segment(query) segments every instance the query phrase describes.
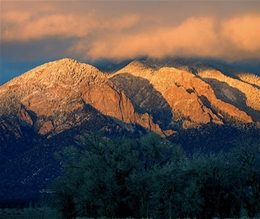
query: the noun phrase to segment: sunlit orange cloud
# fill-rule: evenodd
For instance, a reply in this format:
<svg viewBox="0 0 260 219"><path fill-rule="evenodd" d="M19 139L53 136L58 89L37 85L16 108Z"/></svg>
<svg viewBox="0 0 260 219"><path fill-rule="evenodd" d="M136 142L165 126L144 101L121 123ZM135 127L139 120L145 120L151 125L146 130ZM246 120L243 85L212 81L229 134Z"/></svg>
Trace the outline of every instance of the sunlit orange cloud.
<svg viewBox="0 0 260 219"><path fill-rule="evenodd" d="M234 47L241 50L246 52L259 53L260 51L260 15L254 15L256 14L252 15L246 15L233 18L223 22L222 27L222 33L224 37L228 40L228 42L232 43Z"/></svg>
<svg viewBox="0 0 260 219"><path fill-rule="evenodd" d="M192 55L211 55L214 46L218 41L213 29L213 22L211 18L206 18L203 17L199 18L192 18L188 19L178 26L176 27L155 27L150 30L141 30L137 33L126 33L114 32L106 33L92 41L90 50L86 51L85 55L97 58L101 56L113 58L119 58L123 57L126 58L145 55L156 57L161 57L167 55L187 54L188 53ZM79 52L84 52L84 44L81 40L74 48Z"/></svg>
<svg viewBox="0 0 260 219"><path fill-rule="evenodd" d="M129 33L121 32L103 32L97 37L91 40L81 39L69 50L76 53L80 53L86 57L99 58L114 58L118 59L131 58L138 56L142 56L146 55L159 58L165 56L194 56L218 58L221 57L231 61L235 59L252 58L260 58L260 33L259 29L260 19L260 15L248 16L241 15L241 16L226 20L219 20L209 17L196 17L188 18L177 26L170 27L168 26L163 27L157 26L143 32L140 28L138 32Z"/></svg>
<svg viewBox="0 0 260 219"><path fill-rule="evenodd" d="M76 37L81 38L87 35L93 31L98 31L121 30L126 29L138 22L139 16L133 14L125 15L117 19L113 18L107 20L92 13L83 15L53 13L49 14L44 14L41 16L37 16L37 12L12 11L1 14L2 26L1 41L5 42L24 41L35 40L47 37L59 36L62 37Z"/></svg>
<svg viewBox="0 0 260 219"><path fill-rule="evenodd" d="M155 7L160 5L154 2L152 7L143 12L141 11L134 12L134 5L131 11L127 7L120 9L119 6L113 11L112 5L107 11L108 6L100 3L100 8L92 8L88 5L89 10L82 10L79 3L72 11L69 6L58 1L51 4L41 4L46 7L39 6L36 4L32 6L14 4L5 10L1 11L1 43L14 42L18 44L29 43L32 41L48 39L51 44L51 39L56 39L71 38L71 44L67 45L67 54L62 55L83 57L87 59L112 58L117 59L134 58L138 56L148 56L160 58L166 56L194 56L233 59L254 58L260 58L260 13L238 13L227 16L220 17L216 15L210 15L206 9L201 9L201 15L192 12L192 8L186 11L190 13L183 17L176 6L171 14L169 8L166 16L164 18L163 8L158 11ZM75 3L70 2L72 6Z"/></svg>
<svg viewBox="0 0 260 219"><path fill-rule="evenodd" d="M36 40L45 37L59 36L66 37L84 37L91 30L93 25L95 25L95 19L93 18L79 17L71 15L61 14L47 14L42 16L38 16L33 13L23 12L19 11L15 11L10 13L6 13L2 15L2 27L1 40L5 42L22 41ZM90 23L86 22L90 19L91 21Z"/></svg>

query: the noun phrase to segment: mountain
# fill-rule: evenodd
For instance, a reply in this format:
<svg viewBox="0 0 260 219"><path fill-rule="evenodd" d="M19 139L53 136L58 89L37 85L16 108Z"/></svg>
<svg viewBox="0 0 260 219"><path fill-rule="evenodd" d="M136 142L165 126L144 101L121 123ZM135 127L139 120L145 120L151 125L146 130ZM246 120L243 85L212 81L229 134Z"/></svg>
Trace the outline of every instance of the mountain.
<svg viewBox="0 0 260 219"><path fill-rule="evenodd" d="M155 62L144 60L146 61L134 61L111 76L111 80L126 93L135 104L136 108L143 106L144 110L152 111L157 109L160 111L162 106L153 103L154 100L157 104L158 99L152 100L160 95L166 104L162 107L172 114L169 120L169 124L173 121L181 121L183 129L201 125L202 124L213 123L222 124L238 122L245 123L260 122L260 101L259 96L260 81L258 76L247 73L241 73L237 74L226 67L226 74L216 69L201 63L189 63L189 65L184 65L178 61L161 65Z"/></svg>
<svg viewBox="0 0 260 219"><path fill-rule="evenodd" d="M109 135L125 135L137 138L140 134L152 131L170 139L171 141L183 144L187 148L191 146L195 149L197 144L210 143L214 132L214 145L221 143L222 147L227 139L231 140L233 135L246 136L259 136L260 118L260 76L237 70L224 64L207 60L183 59L171 59L157 60L145 58L126 62L108 73L102 72L92 65L85 64L71 59L67 58L44 64L31 70L1 86L0 91L0 164L1 178L0 197L18 198L22 196L21 191L27 196L33 195L48 185L53 179L59 175L60 166L53 157L54 153L61 150L66 146L74 145L80 135L95 133L102 130Z"/></svg>

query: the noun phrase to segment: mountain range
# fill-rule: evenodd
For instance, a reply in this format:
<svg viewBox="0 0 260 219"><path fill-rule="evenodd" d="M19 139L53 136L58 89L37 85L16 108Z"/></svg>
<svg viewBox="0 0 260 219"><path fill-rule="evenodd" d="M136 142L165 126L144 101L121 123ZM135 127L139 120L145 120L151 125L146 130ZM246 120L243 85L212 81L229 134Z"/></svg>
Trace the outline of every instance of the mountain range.
<svg viewBox="0 0 260 219"><path fill-rule="evenodd" d="M126 62L108 71L100 70L93 66L67 58L55 61L47 63L37 67L8 82L0 87L0 167L1 177L0 198L8 198L12 199L31 196L44 189L53 179L59 175L60 166L53 155L67 146L73 145L81 135L96 133L102 131L108 135L136 137L150 131L155 132L175 143L182 144L186 150L191 150L213 148L223 149L231 147L234 142L234 138L260 138L260 76L239 70L225 64L214 61L193 59L167 59L159 60L144 58Z"/></svg>

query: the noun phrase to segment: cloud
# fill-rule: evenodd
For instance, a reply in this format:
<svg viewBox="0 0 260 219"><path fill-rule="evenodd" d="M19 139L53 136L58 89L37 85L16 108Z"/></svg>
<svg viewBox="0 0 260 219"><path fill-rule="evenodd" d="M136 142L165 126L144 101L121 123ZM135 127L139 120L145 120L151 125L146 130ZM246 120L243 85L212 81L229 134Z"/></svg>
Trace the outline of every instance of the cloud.
<svg viewBox="0 0 260 219"><path fill-rule="evenodd" d="M112 58L127 58L146 55L159 58L168 55L188 55L186 54L197 55L198 51L199 51L201 55L209 55L213 45L215 44L217 40L213 28L213 22L211 18L199 17L201 18L190 18L186 20L178 26L174 27L169 26L165 27L157 26L150 28L149 30L140 28L138 31L128 32L106 32L102 35L94 39L92 39L90 49L85 51L85 56L89 56L95 58L99 58L100 56ZM84 52L85 47L84 42L88 43L90 42L82 40L78 42L75 47L70 48L75 48L76 52Z"/></svg>
<svg viewBox="0 0 260 219"><path fill-rule="evenodd" d="M119 2L65 1L55 1L46 3L42 2L11 2L2 2L1 21L1 44L5 44L2 55L16 53L15 48L21 48L21 45L26 45L27 50L23 52L25 56L32 52L36 44L41 45L43 54L54 53L61 56L83 57L85 59L93 59L106 58L117 59L134 58L138 56L148 56L160 58L166 56L197 56L236 60L247 58L260 58L260 16L259 3L252 2L246 3L236 3L235 9L233 2L210 3L205 7L206 2L201 3L195 2L165 2L161 3L156 1L146 2L135 2L127 1ZM230 10L231 6L235 10Z"/></svg>
<svg viewBox="0 0 260 219"><path fill-rule="evenodd" d="M26 11L22 10L6 11L1 14L2 25L1 30L1 42L12 42L36 40L48 37L57 37L66 38L73 37L82 38L93 32L97 33L101 31L119 30L121 31L128 28L137 23L139 16L134 14L128 14L117 17L106 18L90 11L90 12L83 14L59 12L52 10L47 11L40 8L36 10Z"/></svg>
<svg viewBox="0 0 260 219"><path fill-rule="evenodd" d="M177 26L151 26L149 30L140 28L138 31L128 32L119 31L103 32L99 36L87 40L83 38L78 41L69 50L81 54L87 58L91 57L95 59L102 58L109 58L122 59L148 55L152 57L160 58L164 56L190 56L203 57L220 58L232 61L247 58L252 58L256 57L260 58L260 32L259 27L260 19L260 15L242 15L237 17L225 20L218 20L212 17L192 17L185 20Z"/></svg>
<svg viewBox="0 0 260 219"><path fill-rule="evenodd" d="M43 16L39 16L34 13L23 12L19 11L15 11L13 12L9 12L2 14L2 27L1 40L4 42L12 42L23 41L38 40L42 38L49 37L57 36L62 37L83 37L87 34L93 25L95 20L94 18L79 17L74 15L58 14L60 13L41 15ZM88 26L88 22L84 23L90 18L92 22Z"/></svg>
<svg viewBox="0 0 260 219"><path fill-rule="evenodd" d="M228 41L232 45L239 50L246 52L253 53L255 52L259 54L260 50L260 15L254 14L252 15L245 15L233 18L223 22L222 25L222 34Z"/></svg>

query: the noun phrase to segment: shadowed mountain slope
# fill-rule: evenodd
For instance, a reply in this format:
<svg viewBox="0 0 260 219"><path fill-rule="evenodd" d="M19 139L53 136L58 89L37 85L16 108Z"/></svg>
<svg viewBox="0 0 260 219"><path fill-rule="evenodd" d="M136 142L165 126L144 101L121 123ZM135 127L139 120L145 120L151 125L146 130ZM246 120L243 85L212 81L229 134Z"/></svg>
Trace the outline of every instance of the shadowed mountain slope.
<svg viewBox="0 0 260 219"><path fill-rule="evenodd" d="M66 58L60 60L44 64L29 71L5 84L0 87L0 197L17 197L25 191L25 196L35 194L48 185L59 173L60 167L54 158L54 153L61 150L67 146L74 145L80 135L96 133L102 130L106 135L115 136L124 135L134 137L138 137L144 133L152 131L169 138L173 142L181 143L186 150L206 149L213 142L211 146L217 148L226 148L232 145L233 137L238 135L242 137L259 136L260 120L260 80L259 76L236 70L225 65L195 60L181 59L167 59L163 60L139 59L123 65L112 73L104 73L93 66Z"/></svg>
<svg viewBox="0 0 260 219"><path fill-rule="evenodd" d="M4 85L0 89L0 115L2 119L0 128L5 129L19 129L23 126L31 126L36 133L49 137L81 124L83 121L88 120L88 114L84 109L85 104L89 104L101 113L107 116L115 118L115 121L120 121L125 124L125 127L131 129L131 125L139 124L150 130L161 133L159 126L153 123L152 120L148 114L139 114L135 112L132 104L128 97L109 79L95 67L69 59L63 59L58 61L45 64L30 71ZM17 119L18 123L13 122L12 127L7 126L6 117L11 123ZM10 119L13 115L14 120Z"/></svg>
<svg viewBox="0 0 260 219"><path fill-rule="evenodd" d="M176 61L170 62L166 62L166 67L162 67L161 63L147 60L143 61L134 61L122 69L118 71L111 76L113 81L122 89L127 93L127 89L133 90L131 86L124 86L128 82L121 83L116 78L121 77L120 81L128 81L127 80L126 74L145 79L150 82L154 89L159 92L171 108L173 122L181 121L183 128L197 127L201 124L206 124L211 122L219 124L234 123L235 120L238 123L244 123L259 122L260 108L259 100L260 92L256 85L258 76L248 73L247 82L237 78L238 76L231 77L225 75L219 71L213 69L209 66L202 63L187 63L190 65L185 65ZM232 73L228 67L227 72ZM252 81L251 85L248 81ZM125 76L124 80L121 78Z"/></svg>

